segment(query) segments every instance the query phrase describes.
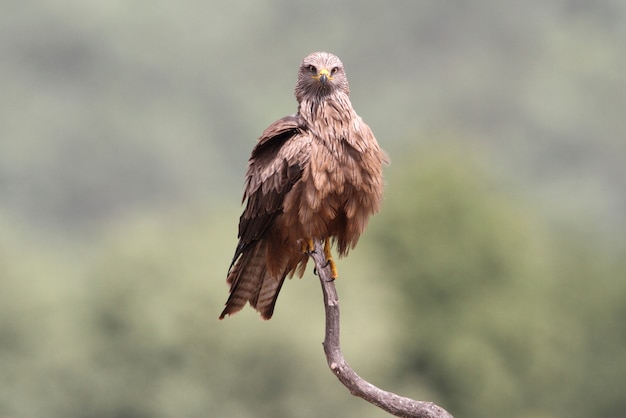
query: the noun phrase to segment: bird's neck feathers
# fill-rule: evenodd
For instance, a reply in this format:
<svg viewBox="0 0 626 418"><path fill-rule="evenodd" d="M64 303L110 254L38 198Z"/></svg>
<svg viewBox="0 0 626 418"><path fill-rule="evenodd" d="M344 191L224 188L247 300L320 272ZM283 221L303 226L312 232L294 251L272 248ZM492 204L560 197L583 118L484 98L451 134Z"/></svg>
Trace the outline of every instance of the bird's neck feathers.
<svg viewBox="0 0 626 418"><path fill-rule="evenodd" d="M333 140L345 139L349 136L350 126L358 117L352 106L348 94L339 91L337 91L330 95L305 97L299 102L298 113L315 135L322 139Z"/></svg>

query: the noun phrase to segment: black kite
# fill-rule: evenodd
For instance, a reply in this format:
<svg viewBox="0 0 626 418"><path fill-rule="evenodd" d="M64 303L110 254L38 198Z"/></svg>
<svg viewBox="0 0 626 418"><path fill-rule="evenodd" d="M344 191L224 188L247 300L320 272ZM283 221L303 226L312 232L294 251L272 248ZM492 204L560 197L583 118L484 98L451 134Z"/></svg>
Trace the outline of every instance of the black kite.
<svg viewBox="0 0 626 418"><path fill-rule="evenodd" d="M236 313L248 302L266 319L271 318L280 289L286 276L303 275L313 240L324 240L326 257L332 269L334 279L338 274L330 252L331 240L337 246L339 255L344 256L355 246L371 215L379 211L383 190L382 165L389 159L379 146L371 130L355 112L350 101L348 83L342 62L333 54L317 51L304 58L300 66L295 91L299 106L297 114L277 120L263 132L252 152L248 165L243 200L247 202L239 224L239 241L227 277L230 294L220 318Z"/></svg>

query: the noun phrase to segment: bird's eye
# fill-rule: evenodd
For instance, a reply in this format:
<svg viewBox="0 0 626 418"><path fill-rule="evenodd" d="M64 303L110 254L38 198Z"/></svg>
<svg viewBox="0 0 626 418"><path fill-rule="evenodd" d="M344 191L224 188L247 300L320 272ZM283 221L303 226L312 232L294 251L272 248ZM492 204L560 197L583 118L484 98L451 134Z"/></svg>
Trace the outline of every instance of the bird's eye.
<svg viewBox="0 0 626 418"><path fill-rule="evenodd" d="M331 70L331 75L332 75L336 74L339 69L338 67L333 67Z"/></svg>
<svg viewBox="0 0 626 418"><path fill-rule="evenodd" d="M308 69L311 73L317 73L317 70L315 66L314 65L310 65L309 64Z"/></svg>

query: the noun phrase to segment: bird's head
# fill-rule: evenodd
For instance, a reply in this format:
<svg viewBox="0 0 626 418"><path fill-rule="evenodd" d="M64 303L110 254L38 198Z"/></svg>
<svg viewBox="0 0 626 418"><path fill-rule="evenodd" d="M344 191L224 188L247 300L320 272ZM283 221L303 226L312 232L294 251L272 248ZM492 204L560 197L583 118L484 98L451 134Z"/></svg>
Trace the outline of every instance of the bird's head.
<svg viewBox="0 0 626 418"><path fill-rule="evenodd" d="M300 66L295 91L296 98L300 103L304 97L315 97L320 98L336 92L342 92L349 95L349 88L347 79L342 62L337 56L326 52L315 52L304 58Z"/></svg>

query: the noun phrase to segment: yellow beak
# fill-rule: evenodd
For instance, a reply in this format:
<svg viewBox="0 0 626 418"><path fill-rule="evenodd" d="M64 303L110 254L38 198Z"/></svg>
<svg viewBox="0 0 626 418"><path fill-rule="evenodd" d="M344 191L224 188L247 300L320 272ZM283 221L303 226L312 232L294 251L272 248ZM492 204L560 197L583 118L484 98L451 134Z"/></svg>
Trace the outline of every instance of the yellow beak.
<svg viewBox="0 0 626 418"><path fill-rule="evenodd" d="M324 84L329 80L332 80L332 78L329 71L325 68L323 68L319 71L319 75L312 77L320 81Z"/></svg>

